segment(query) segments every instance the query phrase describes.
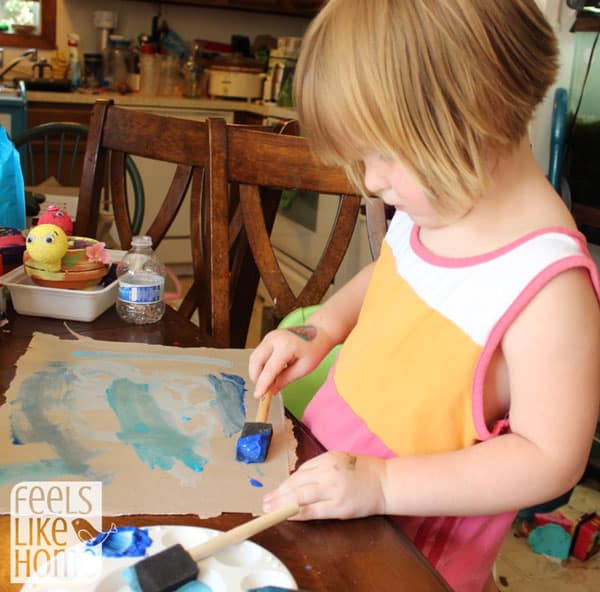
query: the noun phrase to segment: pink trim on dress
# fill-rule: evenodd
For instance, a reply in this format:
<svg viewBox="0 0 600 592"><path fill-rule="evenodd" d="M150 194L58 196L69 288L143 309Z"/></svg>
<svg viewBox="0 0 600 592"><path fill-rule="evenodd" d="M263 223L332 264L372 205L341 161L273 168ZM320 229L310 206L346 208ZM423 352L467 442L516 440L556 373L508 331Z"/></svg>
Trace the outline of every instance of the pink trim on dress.
<svg viewBox="0 0 600 592"><path fill-rule="evenodd" d="M476 431L481 441L486 440L508 427L508 419L500 420L490 433L485 421L483 401L483 393L485 377L491 359L506 331L526 305L553 279L562 272L569 270L583 267L589 271L592 283L598 297L600 298L600 285L597 268L589 255L573 255L560 260L548 266L533 278L503 315L492 329L478 361L475 371L472 392L472 401L473 419Z"/></svg>
<svg viewBox="0 0 600 592"><path fill-rule="evenodd" d="M560 227L550 227L533 231L497 249L478 255L463 257L447 257L433 253L420 241L420 232L421 228L415 224L411 229L410 244L414 252L425 261L439 267L455 268L460 267L466 267L487 262L504 254L529 241L538 236L546 234L557 233L568 236L574 239L579 243L583 250L587 252L585 237L578 231Z"/></svg>

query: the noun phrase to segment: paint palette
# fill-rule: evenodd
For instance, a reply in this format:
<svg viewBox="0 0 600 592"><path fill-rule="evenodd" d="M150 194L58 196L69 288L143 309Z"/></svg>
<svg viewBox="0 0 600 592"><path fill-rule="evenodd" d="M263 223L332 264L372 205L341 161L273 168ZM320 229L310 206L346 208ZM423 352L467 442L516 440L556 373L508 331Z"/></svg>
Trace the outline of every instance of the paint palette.
<svg viewBox="0 0 600 592"><path fill-rule="evenodd" d="M186 585L185 589L191 592L243 592L249 589L271 586L276 586L293 590L298 588L290 572L278 558L260 545L250 541L246 541L230 547L198 563L199 571L198 581ZM131 590L123 578L122 573L128 567L140 561L144 557L118 557L94 556L90 549L99 549L81 544L66 551L72 551L69 563L75 566L76 573L72 573L66 586L58 580L44 584L35 581L35 577L21 589L21 592L62 592L67 586L69 591L120 592L127 592ZM152 526L143 529L149 536L152 541L145 556L152 555L178 543L189 549L219 534L218 530L187 526ZM92 582L89 578L90 573L99 574ZM77 579L81 579L81 584L77 585Z"/></svg>

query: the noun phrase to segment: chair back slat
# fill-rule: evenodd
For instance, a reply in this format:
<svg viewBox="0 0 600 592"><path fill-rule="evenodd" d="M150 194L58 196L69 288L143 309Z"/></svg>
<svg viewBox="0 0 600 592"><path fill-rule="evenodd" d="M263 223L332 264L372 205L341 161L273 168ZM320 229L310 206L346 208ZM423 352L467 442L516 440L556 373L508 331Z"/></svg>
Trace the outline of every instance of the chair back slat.
<svg viewBox="0 0 600 592"><path fill-rule="evenodd" d="M223 199L226 194L231 207L235 206L231 189L238 187L241 222L237 210L230 211L230 242L237 243L231 265L233 305L231 311L232 330L239 329L239 340L248 327L259 277L262 280L273 302L275 320L280 319L295 308L320 302L333 282L352 238L360 208L361 198L342 168L326 166L317 159L310 149L307 140L301 137L269 133L230 124L227 128L227 167L225 181L215 186L211 199ZM282 189L292 189L318 192L320 200L337 199L337 213L332 221L323 251L315 268L299 293L295 294L282 270L270 236ZM374 239L383 237L385 230L385 218L379 218L378 222L370 222L374 226L381 226L373 234ZM375 209L383 206L378 200L373 200Z"/></svg>
<svg viewBox="0 0 600 592"><path fill-rule="evenodd" d="M291 310L296 306L297 300L290 287L282 271L274 251L263 215L260 194L258 187L244 184L240 186L240 204L249 244L261 277L273 299L274 303L278 310L282 312Z"/></svg>
<svg viewBox="0 0 600 592"><path fill-rule="evenodd" d="M152 237L154 248L158 248L172 228L174 222L182 208L188 207L190 214L190 245L192 257L193 283L180 306L181 313L190 318L197 310L201 337L199 345L230 346L228 259L228 202L208 204L205 188L214 174L209 173L209 132L207 122L186 120L116 107L111 101L98 101L94 107L90 123L77 220L82 225L77 229L95 237L104 175L108 176L113 214L121 249L129 249L132 236L125 174L128 158L139 157L172 164L163 193L152 187L154 214L142 224L141 232Z"/></svg>
<svg viewBox="0 0 600 592"><path fill-rule="evenodd" d="M153 244L159 245L161 243L178 213L182 205L192 178L194 171L194 167L179 164L176 169L172 179L167 193L156 216L145 233L151 236L153 240Z"/></svg>
<svg viewBox="0 0 600 592"><path fill-rule="evenodd" d="M77 164L80 154L81 134L76 134L73 139L74 144L71 155L68 176L68 185L73 186L75 182L75 176L77 168Z"/></svg>
<svg viewBox="0 0 600 592"><path fill-rule="evenodd" d="M121 248L127 250L129 248L133 234L131 227L129 209L127 197L127 188L125 174L125 162L126 156L124 152L114 150L110 152L109 167L110 172L109 177L110 192L113 212L116 229L121 242Z"/></svg>

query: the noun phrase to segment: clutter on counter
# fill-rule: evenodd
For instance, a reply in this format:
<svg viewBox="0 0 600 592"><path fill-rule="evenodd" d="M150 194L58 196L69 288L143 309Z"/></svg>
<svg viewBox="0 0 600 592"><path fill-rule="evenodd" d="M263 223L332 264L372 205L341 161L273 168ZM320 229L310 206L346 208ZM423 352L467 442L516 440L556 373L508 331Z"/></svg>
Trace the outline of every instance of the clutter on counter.
<svg viewBox="0 0 600 592"><path fill-rule="evenodd" d="M291 86L301 41L299 37L281 37L277 39L268 35L258 35L252 44L245 35L232 35L229 43L207 39L185 40L157 15L152 20L150 33L141 33L134 39L120 35L118 14L114 11L100 10L93 13L94 25L98 32L94 50L80 56L78 33L68 33L69 56L67 72L74 89L80 85L88 91L107 90L123 94L138 93L146 97L224 98L250 101L256 100L288 107L293 107Z"/></svg>

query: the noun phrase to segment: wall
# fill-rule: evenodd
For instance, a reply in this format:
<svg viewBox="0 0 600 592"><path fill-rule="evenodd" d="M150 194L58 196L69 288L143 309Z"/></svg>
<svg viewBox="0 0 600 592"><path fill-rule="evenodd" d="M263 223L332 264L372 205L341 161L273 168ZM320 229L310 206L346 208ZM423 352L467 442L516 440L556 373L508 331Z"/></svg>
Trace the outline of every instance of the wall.
<svg viewBox="0 0 600 592"><path fill-rule="evenodd" d="M575 39L575 35L569 31L574 20L575 12L567 6L566 1L558 0L538 0L538 3L545 13L554 27L559 40L560 48L560 68L556 83L549 91L544 101L538 108L530 129L530 134L535 157L542 170L547 172L548 168L550 145L550 129L552 118L553 97L556 88L562 87L569 90L571 77Z"/></svg>

